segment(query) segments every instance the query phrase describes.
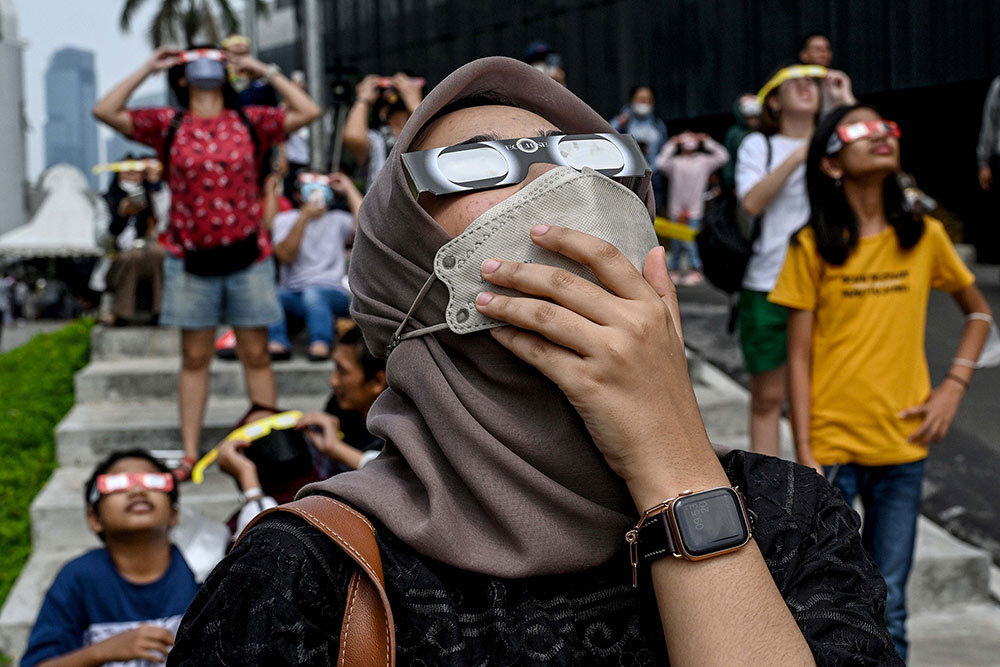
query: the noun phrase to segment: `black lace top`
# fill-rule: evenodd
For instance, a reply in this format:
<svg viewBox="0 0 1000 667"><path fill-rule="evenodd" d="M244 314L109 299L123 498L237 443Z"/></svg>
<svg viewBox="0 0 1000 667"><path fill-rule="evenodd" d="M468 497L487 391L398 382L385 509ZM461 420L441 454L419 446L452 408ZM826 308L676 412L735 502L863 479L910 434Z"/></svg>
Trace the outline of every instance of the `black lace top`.
<svg viewBox="0 0 1000 667"><path fill-rule="evenodd" d="M668 664L666 646L650 585L633 590L627 552L598 568L579 573L523 579L502 579L463 571L421 556L375 523L395 625L399 665L441 666L506 665L600 665L635 666ZM730 480L742 489L758 519L754 536L777 585L820 665L901 665L883 621L886 587L861 545L858 533L859 519L827 482L809 469L769 457L734 451L722 460ZM354 565L333 542L295 516L278 514L259 523L209 577L184 618L167 665L335 665L348 583Z"/></svg>

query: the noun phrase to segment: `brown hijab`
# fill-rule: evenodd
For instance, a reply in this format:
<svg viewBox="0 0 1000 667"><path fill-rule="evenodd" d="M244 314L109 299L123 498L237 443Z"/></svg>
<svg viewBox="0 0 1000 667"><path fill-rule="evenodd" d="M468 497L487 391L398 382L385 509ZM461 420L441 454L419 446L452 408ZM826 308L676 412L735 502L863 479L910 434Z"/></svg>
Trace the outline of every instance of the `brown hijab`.
<svg viewBox="0 0 1000 667"><path fill-rule="evenodd" d="M305 487L299 496L319 492L334 493L380 522L419 553L462 569L502 577L521 577L578 571L605 563L624 546L623 537L637 514L624 484L607 466L576 411L553 383L495 342L486 331L460 336L447 330L403 341L388 357L388 387L369 413L369 429L386 440L383 454L360 470ZM351 264L352 311L371 350L380 355L433 269L434 255L451 237L416 203L408 188L399 158L430 118L453 100L492 91L543 117L567 133L613 132L607 122L571 92L530 66L508 58L489 57L464 65L439 84L414 112L362 206ZM449 292L438 280L411 317L407 330L442 323ZM635 186L653 210L647 179Z"/></svg>

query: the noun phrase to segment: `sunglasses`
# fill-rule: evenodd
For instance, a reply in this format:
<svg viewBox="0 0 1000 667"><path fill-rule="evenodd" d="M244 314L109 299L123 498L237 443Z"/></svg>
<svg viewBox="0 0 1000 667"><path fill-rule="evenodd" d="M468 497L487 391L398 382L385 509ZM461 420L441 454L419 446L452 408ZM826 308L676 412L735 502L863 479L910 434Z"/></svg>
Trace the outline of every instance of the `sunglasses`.
<svg viewBox="0 0 1000 667"><path fill-rule="evenodd" d="M98 476L95 487L91 490L90 500L91 504L95 504L101 496L126 491L137 488L168 493L174 489L174 476L169 473L150 473L126 473L104 474Z"/></svg>
<svg viewBox="0 0 1000 667"><path fill-rule="evenodd" d="M831 155L837 153L846 145L864 138L876 136L891 136L897 138L901 138L901 132L897 122L882 120L872 120L852 123L838 126L835 133L831 136L827 146L827 154Z"/></svg>
<svg viewBox="0 0 1000 667"><path fill-rule="evenodd" d="M223 62L226 60L225 54L221 50L215 49L195 49L182 52L177 56L180 63L188 63L204 59Z"/></svg>
<svg viewBox="0 0 1000 667"><path fill-rule="evenodd" d="M652 172L634 137L625 134L603 133L599 134L560 135L469 143L402 154L403 167L414 196L426 192L442 195L480 190L516 184L524 180L531 165L537 163L555 164L581 170L586 167L610 177L641 177Z"/></svg>

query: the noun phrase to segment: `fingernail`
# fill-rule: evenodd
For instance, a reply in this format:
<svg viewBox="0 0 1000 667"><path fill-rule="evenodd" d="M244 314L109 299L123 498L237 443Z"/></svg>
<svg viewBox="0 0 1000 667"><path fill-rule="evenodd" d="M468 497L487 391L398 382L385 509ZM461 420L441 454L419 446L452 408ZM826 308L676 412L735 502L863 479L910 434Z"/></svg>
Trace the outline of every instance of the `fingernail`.
<svg viewBox="0 0 1000 667"><path fill-rule="evenodd" d="M482 273L487 274L491 273L495 271L499 268L501 264L499 260L493 259L488 259L483 262L482 267Z"/></svg>
<svg viewBox="0 0 1000 667"><path fill-rule="evenodd" d="M489 292L482 292L477 295L476 304L480 306L484 306L490 303L493 299L495 295Z"/></svg>
<svg viewBox="0 0 1000 667"><path fill-rule="evenodd" d="M540 236L545 234L551 228L547 225L534 225L530 231L531 235L536 236Z"/></svg>

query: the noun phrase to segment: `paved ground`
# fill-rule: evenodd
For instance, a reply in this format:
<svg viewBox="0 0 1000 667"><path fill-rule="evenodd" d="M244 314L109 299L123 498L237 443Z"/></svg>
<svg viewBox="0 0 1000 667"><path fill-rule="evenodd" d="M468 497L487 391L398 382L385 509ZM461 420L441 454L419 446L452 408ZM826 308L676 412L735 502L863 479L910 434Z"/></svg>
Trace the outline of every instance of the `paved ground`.
<svg viewBox="0 0 1000 667"><path fill-rule="evenodd" d="M990 550L995 563L1000 564L1000 486L1000 386L1000 368L978 370L946 440L931 449L926 475L923 513L963 540ZM749 378L744 370L736 336L725 332L729 311L725 295L707 285L694 288L678 288L686 343L692 348L746 386ZM938 382L946 372L957 347L964 321L950 296L934 292L928 308L927 351L932 378ZM975 269L978 282L996 314L1000 313L1000 266L980 266Z"/></svg>
<svg viewBox="0 0 1000 667"><path fill-rule="evenodd" d="M24 321L14 325L4 326L0 336L0 353L4 352L24 344L39 333L45 333L54 331L66 325L69 321L53 320L42 320L38 321Z"/></svg>

